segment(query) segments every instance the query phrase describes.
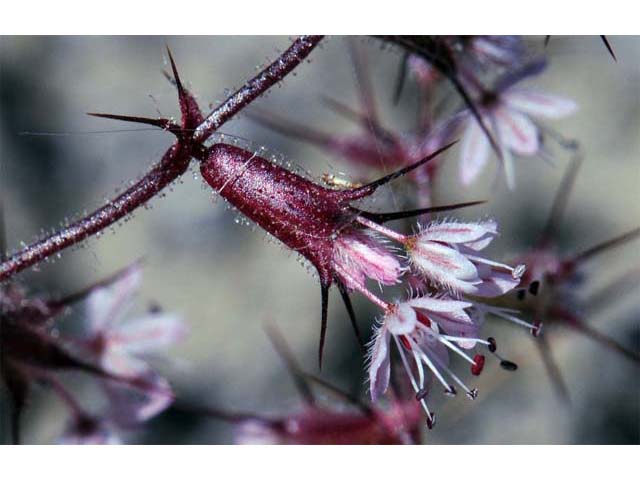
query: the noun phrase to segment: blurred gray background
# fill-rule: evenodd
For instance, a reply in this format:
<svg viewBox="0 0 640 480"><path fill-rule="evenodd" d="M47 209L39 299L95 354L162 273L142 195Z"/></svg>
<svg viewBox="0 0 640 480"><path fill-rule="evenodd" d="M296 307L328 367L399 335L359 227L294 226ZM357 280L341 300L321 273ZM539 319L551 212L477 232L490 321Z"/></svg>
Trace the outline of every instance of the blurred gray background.
<svg viewBox="0 0 640 480"><path fill-rule="evenodd" d="M0 187L6 203L9 247L14 249L75 216L94 209L154 163L172 141L170 134L157 131L115 132L133 126L87 116L90 111L149 116L178 114L175 92L160 72L166 66L165 43L171 46L183 79L204 105L215 104L290 44L288 37L5 37L0 39ZM267 240L262 232L236 222L236 214L204 188L195 168L161 198L135 213L130 221L40 267L19 277L33 292L71 292L144 257L144 281L139 303L142 309L152 301L183 315L192 334L156 365L171 381L181 402L267 413L285 413L301 405L290 380L263 330L265 322L277 323L304 367L316 372L316 349L319 326L319 289L317 283L285 248ZM504 372L492 362L475 384L481 392L478 400L433 398L440 424L423 437L426 443L638 443L640 436L640 381L638 366L590 340L559 330L553 332L553 349L571 391L572 405L564 405L554 394L532 339L525 331L494 320L487 328L499 339L503 354L521 364L517 373ZM597 37L552 37L548 50L550 69L531 84L577 100L581 110L573 117L550 124L564 135L581 141L586 157L559 236L562 249L575 252L635 227L640 223L640 37L609 37L619 59L615 64ZM492 171L471 189L462 190L456 180L457 155L448 156L437 190L440 202L490 198L489 204L455 215L462 218L496 217L503 233L490 252L495 259L508 260L532 244L544 223L550 203L569 158L560 151L555 168L537 159L517 161L518 191L492 188ZM330 37L283 83L255 102L255 106L339 135L356 128L327 109L320 100L323 94L357 106L354 72L343 38ZM398 107L391 100L400 53L382 50L377 40L357 39L370 62L379 109L388 128L400 131L413 127L416 87L409 84ZM363 388L364 369L339 296L333 291L323 376L353 392ZM127 441L150 443L231 443L230 425L173 409L151 422L145 430L128 435ZM222 128L223 132L251 139L254 147L264 146L319 178L324 171L350 171L348 166L313 147L267 131L240 115ZM640 302L637 285L631 295L612 299L612 306L591 319L592 325L638 351ZM64 410L58 399L44 391L37 391L24 418L26 443L52 443L64 425ZM639 263L638 242L598 258L589 265L590 287L605 284ZM376 312L354 295L361 328L368 328ZM543 52L542 37L527 39L533 51ZM81 320L81 311L65 319L63 329ZM66 133L52 136L19 135L24 131Z"/></svg>

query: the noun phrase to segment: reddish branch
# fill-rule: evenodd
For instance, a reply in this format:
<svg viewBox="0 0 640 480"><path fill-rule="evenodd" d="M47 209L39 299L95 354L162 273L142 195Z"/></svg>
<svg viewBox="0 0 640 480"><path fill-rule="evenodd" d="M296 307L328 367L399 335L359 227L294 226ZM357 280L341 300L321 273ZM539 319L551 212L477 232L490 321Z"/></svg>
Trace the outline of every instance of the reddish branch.
<svg viewBox="0 0 640 480"><path fill-rule="evenodd" d="M146 203L183 174L187 169L192 157L201 158L202 143L214 132L241 110L288 74L308 56L321 40L323 36L300 36L281 56L228 98L196 127L192 135L180 134L178 140L169 148L160 161L154 166L137 182L120 195L91 214L51 235L26 247L0 264L0 282L29 267L105 229Z"/></svg>

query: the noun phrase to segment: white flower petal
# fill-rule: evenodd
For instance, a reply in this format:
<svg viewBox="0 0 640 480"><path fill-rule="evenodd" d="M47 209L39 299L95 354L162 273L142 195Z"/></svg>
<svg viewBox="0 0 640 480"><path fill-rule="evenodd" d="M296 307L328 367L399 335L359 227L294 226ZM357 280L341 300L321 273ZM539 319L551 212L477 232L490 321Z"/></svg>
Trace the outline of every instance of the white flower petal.
<svg viewBox="0 0 640 480"><path fill-rule="evenodd" d="M577 103L570 99L563 97L527 89L510 89L502 95L503 100L512 108L531 115L554 119L562 118L575 113L578 109Z"/></svg>
<svg viewBox="0 0 640 480"><path fill-rule="evenodd" d="M536 154L539 148L538 130L534 123L525 115L517 111L502 106L495 109L494 113L495 123L500 139L504 146L520 155L529 156Z"/></svg>
<svg viewBox="0 0 640 480"><path fill-rule="evenodd" d="M119 347L125 349L130 353L141 354L156 351L168 347L184 338L187 332L186 327L179 316L167 313L153 314L126 322L110 333L110 341L117 342Z"/></svg>
<svg viewBox="0 0 640 480"><path fill-rule="evenodd" d="M419 236L420 240L428 240L449 243L463 243L468 246L476 244L474 242L481 240L485 246L486 235L497 235L497 224L493 221L485 221L487 222L463 223L451 222L435 223L430 225L420 232ZM477 246L471 248L478 250Z"/></svg>
<svg viewBox="0 0 640 480"><path fill-rule="evenodd" d="M369 367L369 376L370 390L372 401L376 402L385 392L388 388L390 375L390 351L389 347L390 339L390 333L384 324L378 331L373 345L371 351L371 361Z"/></svg>
<svg viewBox="0 0 640 480"><path fill-rule="evenodd" d="M106 330L120 321L132 302L133 297L137 291L141 282L141 269L138 264L134 264L110 285L96 289L89 296L87 300L88 315L87 322L87 327L89 331L95 334Z"/></svg>
<svg viewBox="0 0 640 480"><path fill-rule="evenodd" d="M486 164L489 157L490 143L486 135L475 118L469 117L462 141L461 149L460 176L460 181L465 185L471 184L478 176Z"/></svg>
<svg viewBox="0 0 640 480"><path fill-rule="evenodd" d="M408 252L414 265L426 276L438 282L446 284L453 284L457 280L476 280L478 277L476 266L462 254L454 249L438 243L418 241L415 247Z"/></svg>

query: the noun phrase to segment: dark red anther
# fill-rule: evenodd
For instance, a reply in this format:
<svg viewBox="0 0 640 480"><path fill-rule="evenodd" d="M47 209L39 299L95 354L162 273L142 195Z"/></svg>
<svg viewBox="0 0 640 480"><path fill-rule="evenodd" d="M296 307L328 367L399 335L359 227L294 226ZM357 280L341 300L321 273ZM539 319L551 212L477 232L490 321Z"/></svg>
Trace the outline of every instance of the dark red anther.
<svg viewBox="0 0 640 480"><path fill-rule="evenodd" d="M497 347L496 340L492 337L490 337L486 340L489 342L488 349L491 353L495 353L497 349Z"/></svg>
<svg viewBox="0 0 640 480"><path fill-rule="evenodd" d="M431 327L431 321L427 316L420 312L416 311L417 319L419 322L427 327Z"/></svg>
<svg viewBox="0 0 640 480"><path fill-rule="evenodd" d="M484 367L485 363L485 358L483 355L477 354L473 357L474 363L471 367L471 373L475 376L479 376L481 373Z"/></svg>
<svg viewBox="0 0 640 480"><path fill-rule="evenodd" d="M426 420L427 429L432 430L436 423L436 418L435 413L432 412L430 417L428 416Z"/></svg>
<svg viewBox="0 0 640 480"><path fill-rule="evenodd" d="M508 371L513 371L517 370L518 366L517 364L511 361L503 359L500 363L500 366L504 369Z"/></svg>
<svg viewBox="0 0 640 480"><path fill-rule="evenodd" d="M413 350L412 349L411 345L407 337L403 335L399 336L400 341L405 348L409 350Z"/></svg>
<svg viewBox="0 0 640 480"><path fill-rule="evenodd" d="M536 281L531 282L528 288L529 293L530 293L535 296L537 295L539 291L540 283L538 280L534 280Z"/></svg>

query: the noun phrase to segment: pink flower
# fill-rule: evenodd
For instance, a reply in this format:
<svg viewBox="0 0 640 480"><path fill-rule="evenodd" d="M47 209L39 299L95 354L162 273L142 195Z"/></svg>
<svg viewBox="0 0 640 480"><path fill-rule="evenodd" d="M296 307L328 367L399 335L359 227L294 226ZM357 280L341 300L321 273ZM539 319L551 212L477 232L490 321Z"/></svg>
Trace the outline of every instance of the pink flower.
<svg viewBox="0 0 640 480"><path fill-rule="evenodd" d="M140 285L141 273L139 265L135 265L127 269L113 284L93 290L88 299L87 336L77 344L86 357L105 371L117 377L129 379L141 388L123 388L122 383L106 380L101 383L110 399L111 416L115 418L121 423L143 422L165 409L173 399L170 386L166 380L154 372L143 357L159 351L182 339L187 330L177 315L158 312L152 312L140 317L125 321L124 316L132 305L134 297Z"/></svg>
<svg viewBox="0 0 640 480"><path fill-rule="evenodd" d="M468 388L464 383L448 366L449 360L448 349L452 350L470 363L474 374L479 374L485 358L477 355L472 359L461 348L473 348L477 342L490 343L477 337L479 326L465 310L474 306L472 303L448 298L435 298L426 296L412 299L408 301L391 305L375 335L370 352L369 374L370 390L373 401L377 401L388 388L390 375L390 344L392 338L398 349L402 362L416 395L416 399L420 402L428 417L428 426L432 426L435 420L426 402L429 372L443 385L447 394L455 396L456 388L444 378L446 374L464 390L467 395L473 399L477 397L477 390Z"/></svg>
<svg viewBox="0 0 640 480"><path fill-rule="evenodd" d="M494 297L504 294L517 286L524 271L524 266L520 265L515 268L480 257L476 254L488 245L497 234L497 224L491 221L472 223L457 223L451 222L433 223L425 227L417 234L409 238L405 245L411 262L415 269L430 280L449 289L453 292L470 294L486 297Z"/></svg>
<svg viewBox="0 0 640 480"><path fill-rule="evenodd" d="M507 75L499 81L493 91L483 93L479 103L479 110L486 124L500 147L506 179L510 189L515 187L515 179L512 162L512 154L523 156L533 156L540 152L541 144L541 132L534 118L558 119L573 114L577 109L577 104L571 100L531 89L520 88L515 86L520 80L541 73L545 66L545 62L535 62L524 67L521 71ZM490 151L490 142L475 118L469 112L462 142L460 176L462 183L467 185L474 181L487 163Z"/></svg>
<svg viewBox="0 0 640 480"><path fill-rule="evenodd" d="M350 230L344 233L339 234L334 243L334 250L333 260L338 272L345 272L349 275L340 276L346 287L351 290L365 288L365 282L368 278L384 285L392 285L398 283L403 271L402 267L397 257L383 245L381 241L375 238L373 234L360 230Z"/></svg>

